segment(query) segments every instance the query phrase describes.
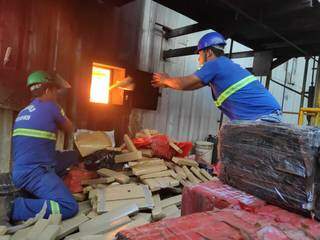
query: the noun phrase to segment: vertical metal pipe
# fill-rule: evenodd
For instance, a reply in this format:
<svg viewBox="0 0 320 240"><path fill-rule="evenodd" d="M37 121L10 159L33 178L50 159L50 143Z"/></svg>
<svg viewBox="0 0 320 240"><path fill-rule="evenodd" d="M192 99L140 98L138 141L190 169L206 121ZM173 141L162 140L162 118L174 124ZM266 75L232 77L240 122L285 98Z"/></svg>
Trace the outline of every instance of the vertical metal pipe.
<svg viewBox="0 0 320 240"><path fill-rule="evenodd" d="M288 68L289 62L287 62L286 65L285 74L285 78L283 90L282 100L281 107L282 112L283 112L284 102L285 93L287 80L288 74Z"/></svg>
<svg viewBox="0 0 320 240"><path fill-rule="evenodd" d="M266 89L269 89L270 83L272 76L272 69L270 69L270 71L267 76L266 79L266 86L265 84Z"/></svg>
<svg viewBox="0 0 320 240"><path fill-rule="evenodd" d="M303 82L301 94L300 105L300 107L301 109L304 105L305 91L306 85L308 74L309 59L311 58L307 57L305 59L305 64L304 73Z"/></svg>
<svg viewBox="0 0 320 240"><path fill-rule="evenodd" d="M318 61L317 68L315 82L315 94L314 103L314 107L320 107L320 99L319 101L320 95L320 65ZM320 55L318 59L318 60L320 59Z"/></svg>
<svg viewBox="0 0 320 240"><path fill-rule="evenodd" d="M70 99L69 97L70 103L70 116L75 128L77 128L78 122L78 109L79 85L79 81L81 78L82 71L81 73L82 66L81 68L82 62L82 42L81 38L76 40L75 53L75 60L72 71L73 72L72 77L73 81L72 82L72 88L68 91L70 91ZM70 134L65 138L68 141L65 141L65 148L71 150L73 149L73 141L74 133Z"/></svg>
<svg viewBox="0 0 320 240"><path fill-rule="evenodd" d="M315 70L316 56L314 56L312 70L311 85L312 86L314 86L314 77L315 73L314 75L316 68Z"/></svg>
<svg viewBox="0 0 320 240"><path fill-rule="evenodd" d="M228 56L230 59L232 54L233 48L234 40L232 39L231 38L231 43ZM221 111L219 123L219 130L221 128L223 121L223 112Z"/></svg>
<svg viewBox="0 0 320 240"><path fill-rule="evenodd" d="M79 73L81 69L82 57L82 41L81 39L77 39L75 50L75 62L73 72L74 73L73 78L72 90L71 101L71 118L76 127L77 125L77 110L78 104L79 82L80 77L81 73Z"/></svg>

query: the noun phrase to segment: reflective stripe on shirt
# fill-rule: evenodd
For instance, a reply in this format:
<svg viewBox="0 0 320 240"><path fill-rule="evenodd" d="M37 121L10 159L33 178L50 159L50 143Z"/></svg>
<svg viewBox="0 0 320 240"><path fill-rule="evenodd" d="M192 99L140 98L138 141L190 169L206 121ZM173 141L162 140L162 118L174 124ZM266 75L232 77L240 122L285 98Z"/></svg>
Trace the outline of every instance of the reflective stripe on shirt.
<svg viewBox="0 0 320 240"><path fill-rule="evenodd" d="M221 93L215 102L216 106L219 107L220 107L225 100L233 94L244 87L257 79L255 76L251 75L241 80L230 86L225 90Z"/></svg>
<svg viewBox="0 0 320 240"><path fill-rule="evenodd" d="M35 129L19 128L13 130L13 136L25 136L39 138L52 140L56 140L56 134L48 131L44 131Z"/></svg>

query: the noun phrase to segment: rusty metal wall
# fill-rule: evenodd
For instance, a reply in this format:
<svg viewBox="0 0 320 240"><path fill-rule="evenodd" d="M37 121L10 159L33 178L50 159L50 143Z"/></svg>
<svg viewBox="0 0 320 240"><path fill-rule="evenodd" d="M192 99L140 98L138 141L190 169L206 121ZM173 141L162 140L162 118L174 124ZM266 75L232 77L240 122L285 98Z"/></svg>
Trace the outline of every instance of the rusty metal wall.
<svg viewBox="0 0 320 240"><path fill-rule="evenodd" d="M88 67L94 60L111 63L116 57L115 43L117 42L116 38L115 19L114 15L115 7L110 7L106 4L99 4L98 1L80 0L58 1L44 0L23 1L15 0L9 1L1 0L0 4L0 9L2 9L3 23L0 28L2 39L0 45L0 56L3 56L7 47L12 47L12 55L11 59L5 67L1 65L0 70L1 75L7 73L6 77L0 75L5 82L11 82L11 86L19 87L24 89L26 76L32 71L38 69L42 69L52 71L56 71L71 83L81 82L82 86L79 91L81 94L86 95L88 91L87 87L90 81L85 74L75 77L75 73L82 71L85 73L92 70ZM76 57L76 52L81 52L77 56L80 60L79 65L75 65L77 61ZM16 39L20 39L18 44L14 44ZM11 14L13 19L5 17ZM17 54L17 60L14 59Z"/></svg>
<svg viewBox="0 0 320 240"><path fill-rule="evenodd" d="M141 15L139 11L140 7L139 2L131 4L130 12L127 10L125 19L122 9L113 4L119 1L73 0L0 0L0 131L1 135L0 146L0 163L1 169L8 169L8 159L10 159L10 138L13 116L13 110L18 111L31 100L25 85L28 74L33 71L38 70L54 71L70 82L73 88L60 103L78 128L84 128L104 130L116 130L116 138L120 141L127 130L130 109L126 107L110 106L99 106L89 103L89 98L92 63L97 62L117 66L134 65L137 52L137 29ZM3 61L10 48L12 50L7 61ZM72 147L71 141L68 146Z"/></svg>
<svg viewBox="0 0 320 240"><path fill-rule="evenodd" d="M9 172L10 168L11 148L11 136L12 130L11 132L12 126L14 113L12 110L4 109L0 109L0 173L5 172Z"/></svg>

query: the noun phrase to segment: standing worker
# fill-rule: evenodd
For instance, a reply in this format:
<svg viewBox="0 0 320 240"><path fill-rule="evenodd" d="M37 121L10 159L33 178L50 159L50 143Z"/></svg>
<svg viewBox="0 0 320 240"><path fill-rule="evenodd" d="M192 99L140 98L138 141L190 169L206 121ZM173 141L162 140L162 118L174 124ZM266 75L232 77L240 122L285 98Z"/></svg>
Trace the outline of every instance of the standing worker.
<svg viewBox="0 0 320 240"><path fill-rule="evenodd" d="M58 152L55 151L56 133L58 129L68 133L73 132L73 126L61 107L57 104L58 90L67 86L67 82L62 79L55 77L44 71L36 71L29 75L27 85L31 92L34 98L32 102L19 113L14 123L13 138L13 182L16 187L32 195L32 197L28 198L19 197L15 198L10 193L5 196L0 196L0 225L9 225L9 217L13 221L23 221L33 217L41 210L46 202L47 208L45 216L47 218L51 214L61 214L63 219L69 218L75 215L78 211L78 205L72 195L58 175L61 175L67 167L77 162L77 157L74 151ZM0 178L4 179L4 174Z"/></svg>
<svg viewBox="0 0 320 240"><path fill-rule="evenodd" d="M201 68L192 75L181 77L171 77L167 74L163 73L155 73L151 84L155 87L171 88L178 90L193 90L201 88L205 86L210 86L215 104L224 114L228 116L230 120L260 120L274 122L281 122L281 112L279 104L267 89L259 82L257 78L248 71L224 56L224 48L226 44L224 37L220 34L216 32L212 32L203 36L198 43L197 52L199 56L198 60Z"/></svg>

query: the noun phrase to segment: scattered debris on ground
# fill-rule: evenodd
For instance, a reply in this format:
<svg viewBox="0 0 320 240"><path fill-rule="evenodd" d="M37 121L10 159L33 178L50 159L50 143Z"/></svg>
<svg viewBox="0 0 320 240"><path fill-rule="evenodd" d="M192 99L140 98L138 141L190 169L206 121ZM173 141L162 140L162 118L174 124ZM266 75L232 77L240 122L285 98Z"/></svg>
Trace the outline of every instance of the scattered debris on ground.
<svg viewBox="0 0 320 240"><path fill-rule="evenodd" d="M40 218L32 225L17 231L12 235L5 235L6 231L0 228L0 240L5 239L18 240L22 239L43 240L65 239L70 240L95 239L113 239L120 230L125 230L161 220L181 216L181 202L183 186L190 186L197 183L206 182L213 179L212 175L199 165L195 160L187 158L191 148L189 142L187 151L179 146L186 146L185 142L181 145L164 135L160 135L158 131L145 129L137 134L133 142L128 135L124 135L124 145L112 148L111 143L101 132L81 132L75 142L84 160L80 167L74 168L64 180L79 203L79 213L73 218L61 221L61 215L51 215L49 219ZM152 142L152 137L157 143Z"/></svg>

